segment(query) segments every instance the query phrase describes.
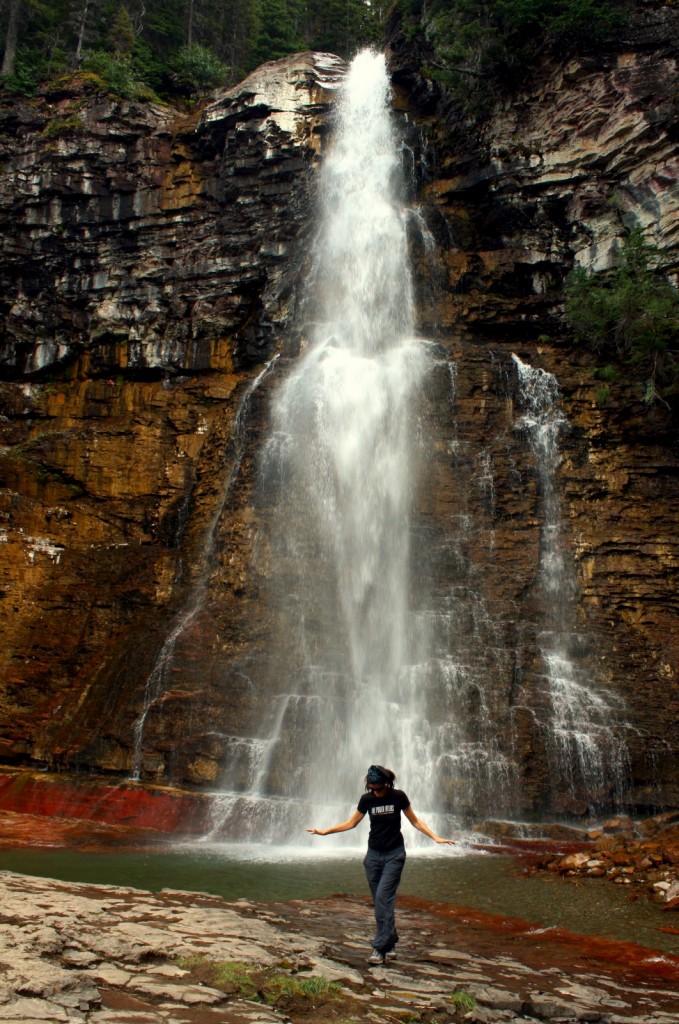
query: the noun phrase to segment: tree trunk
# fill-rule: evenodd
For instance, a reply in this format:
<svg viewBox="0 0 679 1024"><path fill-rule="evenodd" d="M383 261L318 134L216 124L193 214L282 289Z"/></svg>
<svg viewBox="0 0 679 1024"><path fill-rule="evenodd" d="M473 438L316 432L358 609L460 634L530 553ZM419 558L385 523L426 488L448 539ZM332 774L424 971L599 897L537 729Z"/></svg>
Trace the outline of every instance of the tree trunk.
<svg viewBox="0 0 679 1024"><path fill-rule="evenodd" d="M90 5L90 0L84 0L78 34L78 38L75 56L76 66L80 63L82 56L82 52L86 28L87 21Z"/></svg>
<svg viewBox="0 0 679 1024"><path fill-rule="evenodd" d="M22 0L10 0L9 12L7 29L2 67L0 71L1 75L11 75L14 71L18 38L18 27L19 13Z"/></svg>

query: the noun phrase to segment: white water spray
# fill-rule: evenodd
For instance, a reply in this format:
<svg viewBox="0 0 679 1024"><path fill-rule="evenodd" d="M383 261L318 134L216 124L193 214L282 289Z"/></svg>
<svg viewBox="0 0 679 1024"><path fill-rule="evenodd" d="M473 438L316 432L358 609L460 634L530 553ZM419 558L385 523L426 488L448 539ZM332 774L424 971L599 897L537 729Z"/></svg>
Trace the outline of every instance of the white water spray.
<svg viewBox="0 0 679 1024"><path fill-rule="evenodd" d="M344 818L359 793L362 774L373 761L392 766L419 810L439 809L445 802L432 786L455 724L429 726L430 701L443 706L451 683L428 643L431 622L412 607L411 524L419 440L418 415L425 377L444 364L434 346L415 337L412 288L406 235L409 212L403 201L401 146L392 121L390 87L383 56L365 51L352 62L338 100L333 145L321 172L320 223L305 300L305 351L278 392L273 409L273 430L262 461L262 501L271 503L271 525L265 569L270 575L274 663L258 728L267 752L244 792L223 794L215 835L295 841L305 825Z"/></svg>
<svg viewBox="0 0 679 1024"><path fill-rule="evenodd" d="M389 83L383 56L364 51L352 63L338 100L333 146L321 171L320 222L303 309L305 325L304 352L279 390L272 411L272 431L261 465L261 502L270 523L260 542L255 568L269 579L272 660L264 687L259 680L251 720L261 756L245 787L223 792L212 837L299 843L305 825L322 825L344 819L355 804L366 768L375 761L393 768L417 809L441 834L455 827L449 814L508 805L513 768L499 747L493 661L501 642L483 604L457 583L434 598L427 558L437 557L426 543L414 552L413 540L424 522L417 519L417 498L430 466L421 414L431 392L454 391L455 369L436 346L415 337L412 283L406 235L413 213L405 204L401 146L391 115ZM446 559L460 564L462 538L445 538ZM333 845L357 843L356 835L337 836ZM408 844L428 844L408 829Z"/></svg>

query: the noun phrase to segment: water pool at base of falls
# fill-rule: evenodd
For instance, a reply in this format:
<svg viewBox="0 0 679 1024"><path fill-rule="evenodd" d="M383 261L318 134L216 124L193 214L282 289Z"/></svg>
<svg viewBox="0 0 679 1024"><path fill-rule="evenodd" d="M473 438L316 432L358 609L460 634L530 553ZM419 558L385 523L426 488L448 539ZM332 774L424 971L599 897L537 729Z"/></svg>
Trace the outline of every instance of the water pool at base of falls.
<svg viewBox="0 0 679 1024"><path fill-rule="evenodd" d="M88 853L70 849L21 849L0 851L0 869L68 881L126 886L154 891L166 888L215 894L229 900L273 901L278 900L313 900L338 894L368 895L362 866L363 848L337 853L304 849L194 844L174 845L144 850ZM664 952L678 952L677 935L659 930L673 925L672 915L665 914L641 892L636 900L628 887L597 879L566 879L547 874L532 877L513 857L410 851L399 892L403 895L472 908L488 913L526 920L544 928L565 928L576 933L626 941Z"/></svg>

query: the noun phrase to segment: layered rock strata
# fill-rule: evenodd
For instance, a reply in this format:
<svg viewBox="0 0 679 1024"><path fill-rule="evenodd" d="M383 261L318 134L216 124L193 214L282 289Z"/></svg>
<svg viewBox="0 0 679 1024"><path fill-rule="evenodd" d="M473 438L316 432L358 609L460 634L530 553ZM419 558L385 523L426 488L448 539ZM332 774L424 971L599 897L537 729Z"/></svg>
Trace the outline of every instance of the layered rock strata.
<svg viewBox="0 0 679 1024"><path fill-rule="evenodd" d="M66 91L5 108L0 213L6 230L1 263L5 324L0 508L3 616L0 756L10 760L72 765L203 787L247 784L232 738L252 734L254 717L270 714L265 692L253 695L252 679L264 665L275 672L277 655L269 649L275 624L266 598L271 552L265 542L269 509L257 497L257 464L268 431L268 397L298 352L294 303L311 237L315 167L340 66L338 59L314 54L265 67L193 116ZM642 5L643 28L597 60L545 63L528 92L503 99L483 133L472 133L452 106L421 79L396 37L391 54L400 105L409 111L408 159L414 167L412 252L417 278L420 334L438 341L452 370L434 381L418 412L429 446L415 510L414 590L433 589L439 611L461 594L459 657L483 681L500 749L519 766L512 807L583 811L582 803L550 786L544 722L549 713L539 639L546 614L539 595L541 486L525 431L514 353L557 378L565 417L558 477L565 546L577 583L573 612L583 669L595 688L619 698L629 758L630 802L642 807L679 803L671 726L677 719L677 458L671 409L660 401L647 408L637 381L624 381L601 405L592 355L571 348L561 319L560 286L575 260L595 269L610 265L615 241L634 222L650 228L668 271L677 271L677 178L672 76L676 71L676 9L658 3ZM479 716L479 699L469 692L463 711ZM472 811L467 793L450 796L457 809Z"/></svg>
<svg viewBox="0 0 679 1024"><path fill-rule="evenodd" d="M449 499L459 514L471 513L467 544L489 606L501 596L521 613L500 612L508 627L539 632L539 610L531 607L539 545L535 515L540 484L515 433L521 406L510 352L557 377L566 419L559 472L565 528L578 581L576 626L595 646L580 653L591 679L624 698L637 799L644 803L660 780L660 803L678 801L673 766L677 752L669 723L677 718L677 504L676 415L674 400L645 405L643 376L622 365L622 382L603 395L595 377L596 355L572 346L563 322L562 284L574 264L598 271L611 267L626 230L639 224L657 247L663 271L674 281L679 269L679 164L676 140L677 11L670 3L642 3L627 39L594 57L544 63L521 94L500 98L494 113L482 127L470 125L449 100L419 75L410 47L396 31L392 39L392 61L403 104L418 111L423 165L422 190L439 257L435 282L425 247L418 248L421 332L442 339L457 360L457 400L455 473L444 470L449 488L476 497ZM530 646L508 641L516 653L517 680L530 671ZM521 722L519 745L531 760L530 722ZM526 765L526 782L530 788L535 768ZM518 686L516 705L524 703L525 688Z"/></svg>
<svg viewBox="0 0 679 1024"><path fill-rule="evenodd" d="M238 418L249 384L277 349L290 322L294 280L304 259L314 192L313 167L322 146L324 115L343 66L337 57L314 54L265 67L190 118L170 109L104 98L75 83L35 102L5 105L0 210L3 227L2 440L0 510L3 614L2 757L73 762L82 748L98 744L88 763L105 768L130 769L130 731L139 717L145 682L178 612L202 584L208 538L248 447ZM231 593L241 589L250 528L241 520L241 541L231 538ZM200 765L187 777L201 781Z"/></svg>

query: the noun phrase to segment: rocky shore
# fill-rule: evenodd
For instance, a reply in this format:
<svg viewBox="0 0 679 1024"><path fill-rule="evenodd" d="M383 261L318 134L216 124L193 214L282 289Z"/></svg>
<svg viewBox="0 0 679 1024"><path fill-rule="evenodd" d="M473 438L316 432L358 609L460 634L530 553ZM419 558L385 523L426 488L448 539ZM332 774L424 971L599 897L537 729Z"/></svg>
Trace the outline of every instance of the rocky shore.
<svg viewBox="0 0 679 1024"><path fill-rule="evenodd" d="M628 885L648 895L666 911L679 909L679 812L673 811L636 822L625 816L608 819L600 827L590 830L585 834L591 845L587 848L559 855L548 854L538 859L536 866L570 877L581 875L606 878L619 885Z"/></svg>
<svg viewBox="0 0 679 1024"><path fill-rule="evenodd" d="M110 886L71 884L2 872L0 876L0 964L0 1021L33 1024L265 1024L341 1022L471 1022L552 1021L556 1024L677 1024L679 959L627 944L594 939L482 914L473 910L403 898L399 907L401 938L398 961L386 968L369 969L366 960L372 913L367 898L335 897L315 902L259 903L171 890L156 893Z"/></svg>

